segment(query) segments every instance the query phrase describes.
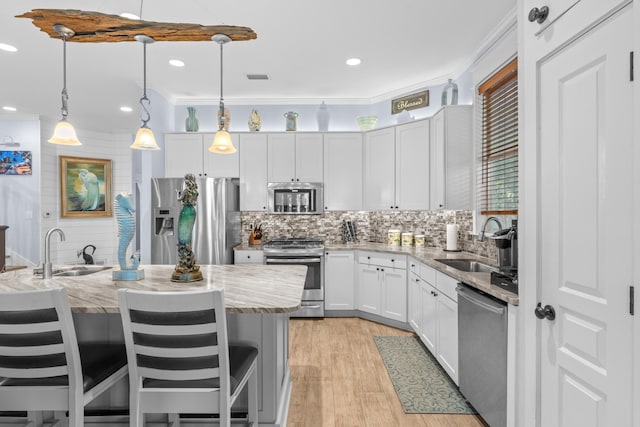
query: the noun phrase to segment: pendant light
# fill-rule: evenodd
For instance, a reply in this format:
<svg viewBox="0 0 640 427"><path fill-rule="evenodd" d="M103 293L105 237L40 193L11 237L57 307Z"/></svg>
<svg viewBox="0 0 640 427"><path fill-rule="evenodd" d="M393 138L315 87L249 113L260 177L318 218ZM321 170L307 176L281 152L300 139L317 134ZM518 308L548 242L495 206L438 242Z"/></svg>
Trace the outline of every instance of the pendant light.
<svg viewBox="0 0 640 427"><path fill-rule="evenodd" d="M210 39L219 44L220 48L220 98L218 118L219 124L219 130L215 135L212 144L208 149L211 152L221 154L231 154L236 152L236 148L234 146L230 135L226 129L228 125L227 123L225 127L225 116L223 94L223 45L231 41L231 40L227 35L221 34L216 34Z"/></svg>
<svg viewBox="0 0 640 427"><path fill-rule="evenodd" d="M61 110L62 114L62 118L55 127L53 136L47 141L51 143L62 145L77 146L82 145L78 139L74 127L67 121L68 109L67 100L68 102L68 95L66 85L66 40L76 34L75 32L66 26L59 24L57 24L52 27L63 38L63 88L61 97L62 99L62 106Z"/></svg>
<svg viewBox="0 0 640 427"><path fill-rule="evenodd" d="M140 104L146 115L146 118L142 117L142 110L141 113L141 117L142 125L136 134L135 140L129 148L141 150L158 150L160 149L156 142L155 137L151 129L146 125L150 120L150 113L144 103L150 104L150 101L147 96L146 87L146 50L147 44L154 43L154 38L142 34L134 36L137 41L143 44L143 95L140 99Z"/></svg>

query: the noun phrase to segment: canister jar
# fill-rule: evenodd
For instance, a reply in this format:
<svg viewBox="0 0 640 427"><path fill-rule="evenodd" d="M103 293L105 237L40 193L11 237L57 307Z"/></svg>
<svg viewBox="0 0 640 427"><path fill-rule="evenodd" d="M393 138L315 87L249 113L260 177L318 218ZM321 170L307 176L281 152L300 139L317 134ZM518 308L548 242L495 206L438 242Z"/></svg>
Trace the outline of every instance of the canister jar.
<svg viewBox="0 0 640 427"><path fill-rule="evenodd" d="M388 232L388 245L393 246L400 246L401 240L401 231L396 229L390 229Z"/></svg>
<svg viewBox="0 0 640 427"><path fill-rule="evenodd" d="M425 247L425 235L423 234L415 234L415 239L414 237L416 247Z"/></svg>
<svg viewBox="0 0 640 427"><path fill-rule="evenodd" d="M402 240L402 246L413 246L414 242L414 234L411 232L404 232L401 234Z"/></svg>

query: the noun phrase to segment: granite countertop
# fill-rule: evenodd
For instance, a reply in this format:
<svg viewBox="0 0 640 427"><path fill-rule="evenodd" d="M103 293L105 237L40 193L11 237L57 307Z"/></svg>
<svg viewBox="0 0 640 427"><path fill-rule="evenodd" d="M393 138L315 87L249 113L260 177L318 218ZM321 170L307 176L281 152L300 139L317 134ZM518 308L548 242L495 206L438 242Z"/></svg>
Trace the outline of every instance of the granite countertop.
<svg viewBox="0 0 640 427"><path fill-rule="evenodd" d="M142 290L165 291L198 290L216 288L224 288L227 313L286 313L296 311L300 306L307 268L303 266L287 266L249 265L200 265L204 278L201 282L177 283L169 281L175 266L171 265L145 265L139 267L145 272L145 278L138 281L112 281L112 270L119 270L119 266L84 276L60 276L45 280L40 276L34 275L32 269L16 270L0 274L0 292L32 290L56 287L62 287L66 290L72 311L76 313L118 313L117 289L124 288ZM70 266L60 266L59 270L70 269Z"/></svg>
<svg viewBox="0 0 640 427"><path fill-rule="evenodd" d="M506 290L499 286L490 283L490 273L464 272L434 260L439 259L470 259L494 266L496 265L495 261L485 257L481 257L475 254L464 252L448 252L441 249L432 247L422 248L395 246L379 243L363 242L365 243L357 243L343 244L341 243L325 244L325 250L362 250L385 253L400 253L412 256L427 265L456 279L512 305L519 305L518 295L512 292Z"/></svg>

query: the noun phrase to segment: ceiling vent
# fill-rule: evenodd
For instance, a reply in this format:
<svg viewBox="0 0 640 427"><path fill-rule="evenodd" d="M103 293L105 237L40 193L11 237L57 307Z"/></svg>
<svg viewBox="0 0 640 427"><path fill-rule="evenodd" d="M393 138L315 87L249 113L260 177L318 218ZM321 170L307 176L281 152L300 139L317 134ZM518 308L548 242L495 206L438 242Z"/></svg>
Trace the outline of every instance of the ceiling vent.
<svg viewBox="0 0 640 427"><path fill-rule="evenodd" d="M266 74L248 74L246 75L248 80L269 80L269 76Z"/></svg>

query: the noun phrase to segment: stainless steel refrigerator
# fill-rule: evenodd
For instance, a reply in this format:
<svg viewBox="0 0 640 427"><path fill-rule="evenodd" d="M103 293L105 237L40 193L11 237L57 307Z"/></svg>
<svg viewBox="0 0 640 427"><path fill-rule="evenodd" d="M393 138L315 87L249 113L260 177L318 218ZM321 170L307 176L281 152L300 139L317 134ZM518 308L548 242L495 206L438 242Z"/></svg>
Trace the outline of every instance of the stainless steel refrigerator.
<svg viewBox="0 0 640 427"><path fill-rule="evenodd" d="M196 208L196 220L193 231L192 246L198 265L215 264L233 264L233 247L240 243L239 182L237 178L196 178L199 193ZM184 178L152 178L152 202L151 264L177 264L177 237L178 219L182 206L177 193L183 189Z"/></svg>

